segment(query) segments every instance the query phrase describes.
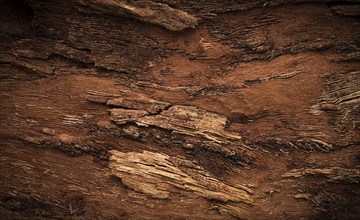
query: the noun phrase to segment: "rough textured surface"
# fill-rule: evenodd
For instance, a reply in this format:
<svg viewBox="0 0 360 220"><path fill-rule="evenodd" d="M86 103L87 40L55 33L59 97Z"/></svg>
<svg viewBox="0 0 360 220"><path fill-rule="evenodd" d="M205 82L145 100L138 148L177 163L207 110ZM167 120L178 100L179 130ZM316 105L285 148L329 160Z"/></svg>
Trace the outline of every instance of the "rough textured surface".
<svg viewBox="0 0 360 220"><path fill-rule="evenodd" d="M357 219L360 214L359 172L360 168L359 100L360 82L360 35L359 4L356 0L331 1L327 0L200 0L196 1L174 0L87 0L0 0L0 184L0 219Z"/></svg>
<svg viewBox="0 0 360 220"><path fill-rule="evenodd" d="M252 200L250 194L253 191L243 186L234 187L223 183L216 179L209 173L199 166L190 161L175 157L171 157L165 154L154 153L146 151L142 153L124 153L117 151L110 151L109 166L113 174L121 179L123 183L131 189L148 194L155 198L166 199L170 197L170 193L178 193L184 190L194 193L209 199L219 200L225 202L231 201L236 202L245 202L250 203Z"/></svg>
<svg viewBox="0 0 360 220"><path fill-rule="evenodd" d="M329 124L340 133L346 134L347 133L354 129L358 129L360 121L358 120L360 112L359 106L360 102L360 71L351 72L334 74L329 73L321 76L327 80L327 89L324 91L319 99L319 103L313 106L311 112L316 115L325 113L329 115Z"/></svg>

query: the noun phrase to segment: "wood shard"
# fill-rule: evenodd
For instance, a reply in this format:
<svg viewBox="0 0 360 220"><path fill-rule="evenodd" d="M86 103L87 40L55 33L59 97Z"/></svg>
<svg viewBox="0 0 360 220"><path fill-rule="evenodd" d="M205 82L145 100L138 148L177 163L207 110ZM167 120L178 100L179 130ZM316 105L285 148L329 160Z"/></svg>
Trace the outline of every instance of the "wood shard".
<svg viewBox="0 0 360 220"><path fill-rule="evenodd" d="M328 168L319 168L299 169L295 169L283 175L283 177L291 177L298 178L304 176L310 175L323 176L327 178L329 182L333 182L352 183L359 183L360 181L360 170L358 169L349 169L338 167L330 167Z"/></svg>
<svg viewBox="0 0 360 220"><path fill-rule="evenodd" d="M92 0L87 2L83 1L79 1L84 5L89 6L94 9L98 13L111 14L129 16L142 21L153 24L159 25L173 31L179 31L183 30L187 28L193 28L198 25L197 19L193 16L183 11L170 7L166 4L158 3L152 1L148 1L144 0L140 1L114 0L101 1L97 0Z"/></svg>
<svg viewBox="0 0 360 220"><path fill-rule="evenodd" d="M126 120L129 122L133 122L143 126L155 126L175 132L195 136L199 135L216 142L222 142L227 140L225 139L238 140L242 137L224 130L227 120L225 116L210 112L191 106L184 106L176 105L178 106L173 106L157 115L148 115L144 116L145 114L134 115L129 117L128 115L131 111L116 111L110 110L111 114L111 119L116 122L120 121L122 125ZM133 111L137 114L140 112Z"/></svg>
<svg viewBox="0 0 360 220"><path fill-rule="evenodd" d="M170 103L162 102L151 99L147 99L143 98L144 99L138 98L132 98L121 97L117 98L111 99L107 101L107 105L109 105L126 108L133 109L144 110L152 114L154 114L164 109L169 106L170 106Z"/></svg>
<svg viewBox="0 0 360 220"><path fill-rule="evenodd" d="M225 131L225 127L227 122L227 117L192 106L187 106L179 105L171 106L171 103L164 102L152 99L143 94L134 92L130 94L116 95L93 91L89 91L87 98L90 101L101 103L105 103L111 107L119 107L117 108L109 109L110 115L111 113L110 119L118 124L124 124L128 122L135 123L140 126L154 126L165 129L170 130L175 133L179 133L194 136L201 136L211 141L219 143L226 143L226 142L239 140L242 138L235 133Z"/></svg>
<svg viewBox="0 0 360 220"><path fill-rule="evenodd" d="M113 175L119 177L126 186L133 190L147 194L154 198L165 199L170 197L170 193L174 192L178 193L183 191L192 193L210 199L219 200L225 202L229 201L238 202L252 203L252 191L244 186L231 186L224 183L215 178L201 167L191 161L169 156L169 155L144 151L141 153L132 152L126 153L114 150L110 150L110 161L109 166Z"/></svg>

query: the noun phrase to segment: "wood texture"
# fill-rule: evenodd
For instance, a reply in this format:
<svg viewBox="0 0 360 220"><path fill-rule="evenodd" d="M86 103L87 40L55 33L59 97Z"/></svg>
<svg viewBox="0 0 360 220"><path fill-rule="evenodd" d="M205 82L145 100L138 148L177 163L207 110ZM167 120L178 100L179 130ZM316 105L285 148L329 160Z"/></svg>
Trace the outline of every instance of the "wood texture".
<svg viewBox="0 0 360 220"><path fill-rule="evenodd" d="M209 0L188 1L180 0L87 0L0 0L0 86L1 94L0 129L0 183L0 219L357 219L360 214L360 148L359 118L360 112L360 36L359 3L355 0L330 1L326 0L231 0L227 1Z"/></svg>

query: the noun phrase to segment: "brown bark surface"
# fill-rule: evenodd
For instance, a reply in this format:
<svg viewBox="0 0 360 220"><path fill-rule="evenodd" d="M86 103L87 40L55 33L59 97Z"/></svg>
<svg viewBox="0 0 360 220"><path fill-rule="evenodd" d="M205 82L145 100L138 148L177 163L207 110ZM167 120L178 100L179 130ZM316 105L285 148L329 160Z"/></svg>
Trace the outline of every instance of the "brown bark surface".
<svg viewBox="0 0 360 220"><path fill-rule="evenodd" d="M360 116L360 6L356 0L329 1L323 0L200 0L196 1L174 0L11 0L0 0L0 88L1 92L0 129L0 182L0 219L357 219L360 215Z"/></svg>

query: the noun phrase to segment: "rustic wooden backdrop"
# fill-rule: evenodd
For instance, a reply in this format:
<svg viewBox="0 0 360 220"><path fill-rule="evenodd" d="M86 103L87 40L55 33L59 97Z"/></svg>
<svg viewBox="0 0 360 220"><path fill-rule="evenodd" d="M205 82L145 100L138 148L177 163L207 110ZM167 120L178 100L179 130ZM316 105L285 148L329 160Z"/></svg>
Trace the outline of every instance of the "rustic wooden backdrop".
<svg viewBox="0 0 360 220"><path fill-rule="evenodd" d="M360 136L359 132L360 118L360 6L357 0L332 1L328 0L151 0L0 0L0 88L1 92L0 129L0 219L355 219L360 217Z"/></svg>

